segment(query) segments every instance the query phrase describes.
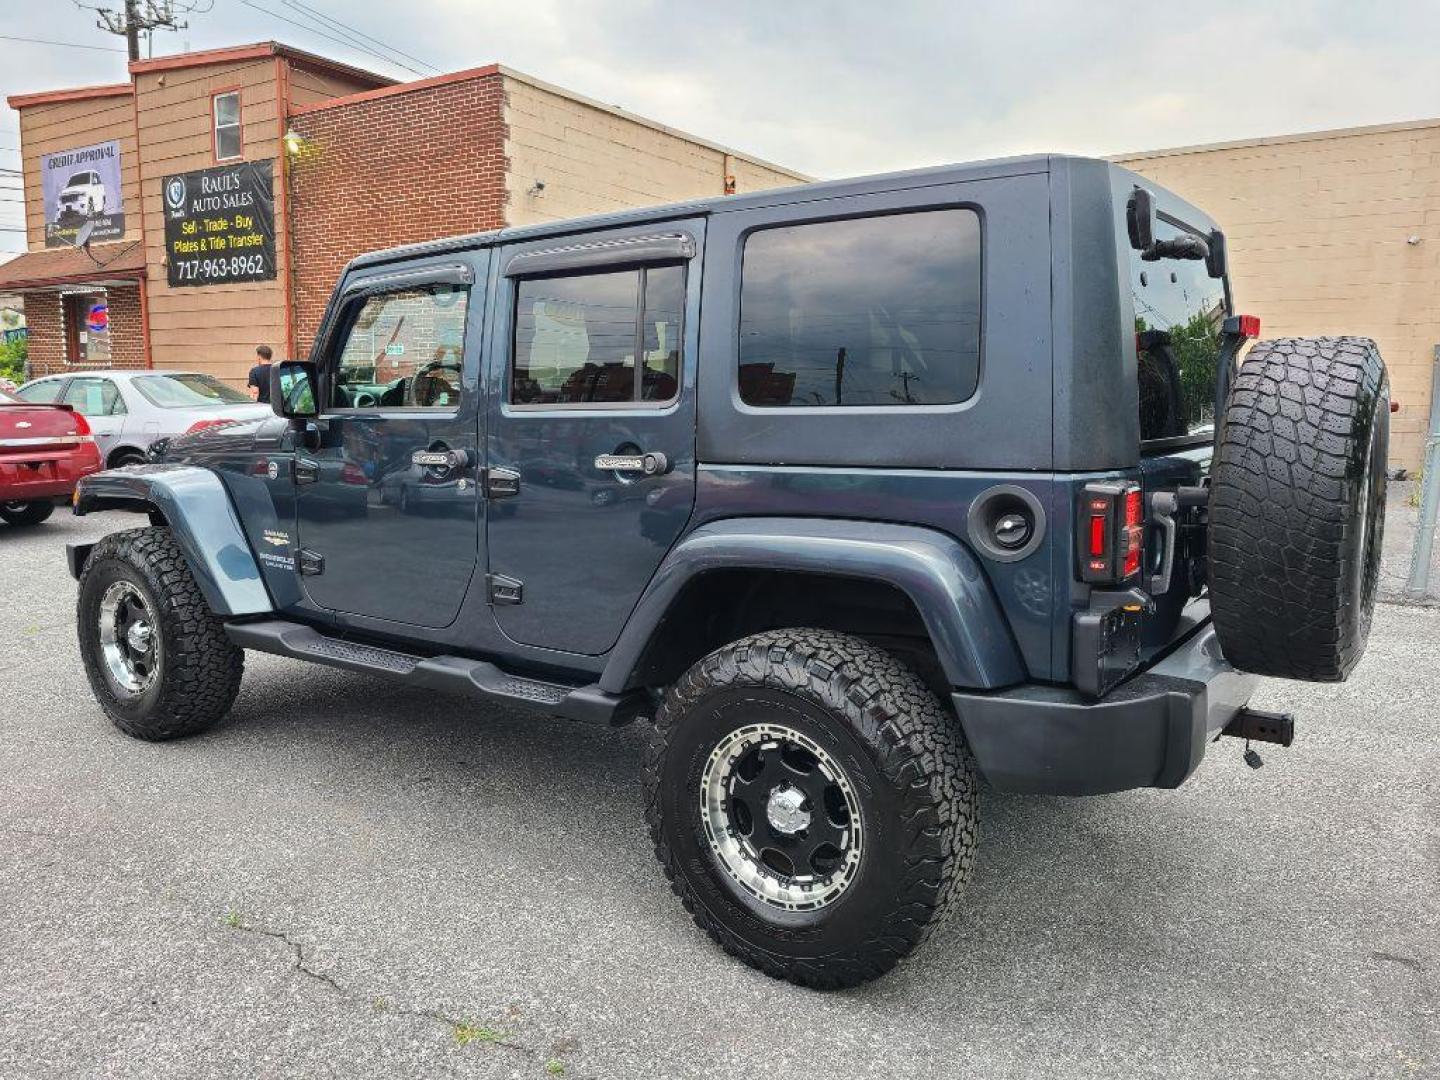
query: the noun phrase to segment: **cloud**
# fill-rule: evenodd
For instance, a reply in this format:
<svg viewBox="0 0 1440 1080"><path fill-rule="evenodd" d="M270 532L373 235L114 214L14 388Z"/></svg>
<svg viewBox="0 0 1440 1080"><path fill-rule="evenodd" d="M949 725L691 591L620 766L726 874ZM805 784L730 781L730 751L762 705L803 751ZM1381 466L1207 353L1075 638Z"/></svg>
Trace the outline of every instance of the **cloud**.
<svg viewBox="0 0 1440 1080"><path fill-rule="evenodd" d="M498 61L614 105L816 175L838 176L1044 150L1098 154L1440 115L1440 69L1430 52L1440 33L1440 6L1424 0L1366 4L1326 0L1210 0L1202 6L1080 0L892 0L888 3L661 0L306 0L309 5L446 71ZM212 12L190 16L190 30L156 37L157 52L275 39L408 79L403 68L297 29L233 0L219 0ZM124 79L123 56L3 42L6 55L0 89L7 93ZM105 45L121 42L94 29L88 13L59 5L29 5L9 14L5 33ZM13 145L16 117L0 114L0 145ZM255 0L265 8L304 21L284 0ZM0 154L0 165L15 165L16 155Z"/></svg>

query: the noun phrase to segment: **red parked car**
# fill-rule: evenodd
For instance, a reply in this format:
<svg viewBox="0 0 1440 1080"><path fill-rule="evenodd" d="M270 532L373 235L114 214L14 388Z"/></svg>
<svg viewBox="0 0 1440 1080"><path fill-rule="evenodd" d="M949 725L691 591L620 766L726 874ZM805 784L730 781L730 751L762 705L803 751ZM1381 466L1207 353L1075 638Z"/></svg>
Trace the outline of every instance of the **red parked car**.
<svg viewBox="0 0 1440 1080"><path fill-rule="evenodd" d="M0 519L12 525L35 525L47 519L53 510L56 498L70 495L79 479L102 469L98 449L85 418L66 405L28 403L4 391L0 391Z"/></svg>

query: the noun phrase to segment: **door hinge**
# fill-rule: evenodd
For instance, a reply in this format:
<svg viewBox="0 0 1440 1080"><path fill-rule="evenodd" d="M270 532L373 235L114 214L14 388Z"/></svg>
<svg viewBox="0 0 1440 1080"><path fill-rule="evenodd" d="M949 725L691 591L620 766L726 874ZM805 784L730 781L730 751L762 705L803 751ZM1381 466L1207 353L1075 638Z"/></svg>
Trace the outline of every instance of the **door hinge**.
<svg viewBox="0 0 1440 1080"><path fill-rule="evenodd" d="M308 576L321 575L324 570L324 557L318 553L307 549L299 549L298 554L298 565L300 574Z"/></svg>
<svg viewBox="0 0 1440 1080"><path fill-rule="evenodd" d="M489 574L486 578L489 601L493 605L517 605L523 603L523 584L520 580L498 574Z"/></svg>
<svg viewBox="0 0 1440 1080"><path fill-rule="evenodd" d="M319 463L310 459L295 457L293 465L293 472L294 480L297 485L317 482L319 478Z"/></svg>
<svg viewBox="0 0 1440 1080"><path fill-rule="evenodd" d="M492 467L484 470L482 483L485 498L500 498L518 495L520 490L520 474L517 470L501 467Z"/></svg>

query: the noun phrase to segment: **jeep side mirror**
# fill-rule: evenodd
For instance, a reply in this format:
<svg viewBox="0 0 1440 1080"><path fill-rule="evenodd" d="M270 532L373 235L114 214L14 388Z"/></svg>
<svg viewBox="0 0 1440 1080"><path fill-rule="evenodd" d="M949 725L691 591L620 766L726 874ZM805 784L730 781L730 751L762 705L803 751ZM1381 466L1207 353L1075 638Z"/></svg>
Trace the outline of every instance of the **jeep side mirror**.
<svg viewBox="0 0 1440 1080"><path fill-rule="evenodd" d="M277 415L290 419L309 419L318 415L316 392L318 381L316 365L309 361L283 361L271 365L269 373L270 383L269 399L272 409Z"/></svg>
<svg viewBox="0 0 1440 1080"><path fill-rule="evenodd" d="M1136 186L1127 207L1127 225L1130 243L1133 248L1142 252L1148 251L1154 246L1156 238L1156 205L1153 193L1142 187Z"/></svg>
<svg viewBox="0 0 1440 1080"><path fill-rule="evenodd" d="M1228 261L1226 243L1224 233L1217 229L1211 231L1208 242L1208 254L1206 260L1207 271L1209 276L1217 279L1225 277L1228 270Z"/></svg>

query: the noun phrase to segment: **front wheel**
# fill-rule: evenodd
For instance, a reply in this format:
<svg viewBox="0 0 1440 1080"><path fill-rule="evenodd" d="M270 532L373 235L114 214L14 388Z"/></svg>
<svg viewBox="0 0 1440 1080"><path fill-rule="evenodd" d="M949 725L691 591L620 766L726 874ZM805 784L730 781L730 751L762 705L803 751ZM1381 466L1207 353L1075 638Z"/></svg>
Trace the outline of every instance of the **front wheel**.
<svg viewBox="0 0 1440 1080"><path fill-rule="evenodd" d="M13 526L33 526L41 523L50 517L54 509L54 503L49 499L29 502L10 502L0 503L0 519Z"/></svg>
<svg viewBox="0 0 1440 1080"><path fill-rule="evenodd" d="M95 698L115 725L130 736L151 741L167 740L204 731L225 716L238 693L243 667L243 651L230 642L219 619L209 608L169 528L151 527L113 534L96 543L81 574L77 607L77 629L81 654Z"/></svg>
<svg viewBox="0 0 1440 1080"><path fill-rule="evenodd" d="M124 450L116 453L106 466L110 469L117 469L145 463L146 457L144 453L138 450Z"/></svg>
<svg viewBox="0 0 1440 1080"><path fill-rule="evenodd" d="M861 640L831 631L801 629L765 632L723 647L695 664L667 694L645 755L646 813L658 857L675 891L697 923L728 952L774 977L825 990L855 985L882 975L921 943L949 910L972 867L978 828L977 782L956 720L919 678L889 654Z"/></svg>

